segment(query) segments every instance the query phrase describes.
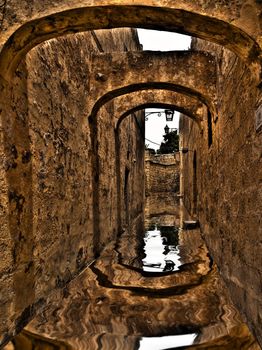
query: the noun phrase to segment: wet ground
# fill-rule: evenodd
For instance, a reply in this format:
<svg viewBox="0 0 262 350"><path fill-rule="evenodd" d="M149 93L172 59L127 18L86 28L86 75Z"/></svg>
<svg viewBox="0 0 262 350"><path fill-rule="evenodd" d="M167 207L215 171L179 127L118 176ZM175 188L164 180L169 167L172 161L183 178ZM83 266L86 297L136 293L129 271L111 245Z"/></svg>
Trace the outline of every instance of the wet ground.
<svg viewBox="0 0 262 350"><path fill-rule="evenodd" d="M134 223L133 228L122 233L115 242L111 242L97 259L62 291L52 296L47 306L8 347L8 349L37 350L48 349L71 350L153 350L176 349L260 349L230 301L226 290L216 267L209 254L198 229L188 230L181 229L183 220L187 219L185 211L178 204L173 208L174 197L168 198L166 194L159 198L150 198L146 212L146 231L141 230L141 222Z"/></svg>

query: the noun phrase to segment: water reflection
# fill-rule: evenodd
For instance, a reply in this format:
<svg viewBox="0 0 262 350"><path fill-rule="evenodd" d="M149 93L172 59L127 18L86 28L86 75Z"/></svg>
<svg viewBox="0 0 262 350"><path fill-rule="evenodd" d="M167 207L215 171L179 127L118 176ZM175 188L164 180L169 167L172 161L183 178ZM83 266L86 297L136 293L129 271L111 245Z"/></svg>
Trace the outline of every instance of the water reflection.
<svg viewBox="0 0 262 350"><path fill-rule="evenodd" d="M149 228L145 233L144 242L144 249L145 258L142 260L143 264L143 271L156 272L177 271L181 265L179 252L178 237L178 227L170 226L160 226L159 228L155 225Z"/></svg>
<svg viewBox="0 0 262 350"><path fill-rule="evenodd" d="M224 285L201 237L199 230L186 231L176 229L186 213L182 209L178 218L178 206L171 208L172 199L168 198L167 210L160 215L153 208L153 199L150 203L151 210L147 212L146 223L154 238L147 234L144 242L142 228L143 218L138 218L133 225L114 242L109 243L99 258L95 261L61 291L55 293L48 298L45 309L39 314L13 342L14 349L19 350L47 349L66 350L153 350L153 343L156 349L242 349L259 349L259 347L231 303ZM154 248L158 239L161 254L150 258L150 239ZM159 269L152 271L144 270L147 263L160 264ZM185 341L184 335L191 337L189 343L178 344L178 339ZM168 267L167 259L173 262ZM159 210L159 200L156 208ZM158 344L158 340L165 343Z"/></svg>
<svg viewBox="0 0 262 350"><path fill-rule="evenodd" d="M163 350L172 348L173 349L183 346L187 346L193 344L197 334L189 334L185 335L170 336L160 337L155 337L147 338L145 337L140 340L139 346L139 350Z"/></svg>

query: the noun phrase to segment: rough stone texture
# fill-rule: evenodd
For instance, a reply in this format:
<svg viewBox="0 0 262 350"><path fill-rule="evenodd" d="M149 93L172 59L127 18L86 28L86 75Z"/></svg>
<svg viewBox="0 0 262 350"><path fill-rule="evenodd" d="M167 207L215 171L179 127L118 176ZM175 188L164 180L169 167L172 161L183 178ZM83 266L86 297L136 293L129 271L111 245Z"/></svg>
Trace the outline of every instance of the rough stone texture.
<svg viewBox="0 0 262 350"><path fill-rule="evenodd" d="M22 57L33 47L43 41L63 34L88 30L122 27L142 27L181 32L223 45L233 51L249 64L255 78L260 82L261 64L261 35L260 20L261 2L253 0L235 0L229 3L223 0L215 3L209 0L197 1L179 0L175 1L171 0L123 0L120 5L119 0L49 0L44 3L38 1L22 0L19 7L16 0L8 0L2 11L2 32L0 44L3 49L0 59L1 75L7 78L14 72Z"/></svg>
<svg viewBox="0 0 262 350"><path fill-rule="evenodd" d="M180 92L190 96L196 97L207 106L216 115L216 106L215 108L216 96L217 70L216 63L212 56L205 52L183 51L160 52L154 51L144 51L142 52L135 52L94 54L92 58L92 67L90 79L93 97L96 102L91 108L90 117L95 118L100 108L107 102L118 96L124 95L135 91L151 89L163 89Z"/></svg>
<svg viewBox="0 0 262 350"><path fill-rule="evenodd" d="M136 218L143 212L144 206L144 117L142 120L134 114L124 120L123 120L118 129L119 135L119 162L121 171L119 178L121 181L120 185L121 205L121 213L120 218L122 218L122 222L119 231L129 228L129 223L134 224ZM134 136L129 132L133 130L137 130L137 134ZM140 181L140 185L136 183Z"/></svg>
<svg viewBox="0 0 262 350"><path fill-rule="evenodd" d="M88 78L78 86L64 67L68 62L65 53L71 50L75 55L76 51L70 44L63 52L61 62L55 62L57 73L61 80L51 84L49 68L52 64L34 53L30 53L46 72L48 95L38 94L33 104L33 96L37 92L38 74L25 56L30 49L43 41L67 33L77 32L89 29L134 26L175 31L186 33L224 45L242 58L242 62L229 52L209 46L219 62L221 80L218 86L218 121L213 126L213 145L207 149L207 130L199 137L199 131L188 122L186 135L192 133L188 148L192 150L197 146L195 177L191 177L191 185L185 191L188 207L196 213L198 208L201 221L209 235L207 241L229 285L235 301L261 339L261 243L259 231L261 227L261 133L254 131L254 111L261 103L256 87L261 81L261 1L249 0L219 1L157 0L123 0L120 5L118 0L48 0L44 2L23 0L2 0L0 4L0 20L1 34L0 77L1 148L0 177L1 193L0 200L1 252L3 257L0 271L1 285L6 285L1 291L1 328L9 327L17 331L23 327L25 322L43 302L42 298L37 300L35 293L39 296L37 284L49 267L43 266L35 236L43 231L49 238L51 232L63 242L69 255L55 257L55 248L44 235L40 237L47 250L42 253L47 262L50 251L50 265L58 266L59 277L49 283L60 285L67 281L78 265L80 269L93 245L81 246L84 238L91 234L93 227L83 221L73 222L70 232L75 232L78 226L84 227L79 241L73 236L72 243L65 234L60 237L58 232L68 229L67 213L74 215L80 199L87 207L75 220L81 219L87 214L96 218L96 223L100 224L99 204L103 205L109 196L111 205L118 201L117 225L121 229L122 221L121 191L116 199L112 189L104 199L99 191L101 184L96 177L91 184L98 190L96 198L89 198L88 186L81 188L76 172L75 166L82 165L88 180L90 168L96 173L103 162L103 156L108 154L106 140L99 142L99 114L95 126L90 126L97 136L90 141L89 125L85 123L81 104L70 111L72 115L58 109L57 98L66 104L69 81L78 91L77 102L83 92L81 86L88 84ZM91 41L100 52L107 51L113 46L119 48L112 35L108 41L91 33ZM50 97L54 104L50 111L56 116L54 125L49 124L42 110L38 110L42 100ZM78 76L84 78L85 70L79 67L78 59L87 60L89 49L74 56L71 63L79 69ZM58 197L58 204L53 208L52 200L58 193L54 190L57 184L63 196L67 191L69 198L80 195L72 206L70 201ZM57 159L59 167L54 167L48 177L51 186L46 186L46 175L41 166L46 160L50 169ZM37 133L31 126L38 127L31 119L34 115L47 133L36 138ZM46 50L50 59L57 54L56 45L45 44L40 50ZM98 162L88 152L90 144L97 146L101 156ZM189 160L183 166L192 174L193 155L191 151L184 157ZM81 132L86 143L80 140L80 154L73 138ZM73 162L62 155L67 146L76 158ZM38 177L42 196L38 198L35 194L36 184L32 182ZM37 148L38 141L45 148L46 154L41 155ZM76 258L73 269L66 260L68 256ZM35 220L43 213L44 220L41 227ZM110 230L115 226L115 220L107 217L105 222L110 222ZM98 225L99 236L94 243L101 242L102 226ZM65 223L57 222L57 217L61 210ZM18 320L11 316L6 323L6 315L22 315ZM129 44L121 44L121 50L129 50ZM123 179L117 183L118 189L125 183ZM35 80L36 86L28 79L27 75ZM83 96L89 108L91 101ZM60 164L69 165L64 171ZM64 124L69 130L64 133ZM111 188L115 181L111 177ZM119 160L116 168L121 169ZM209 48L205 42L203 49ZM66 177L70 188L66 187ZM134 39L134 30L130 34ZM29 305L37 301L35 306ZM25 287L22 291L21 282ZM53 134L49 137L50 129Z"/></svg>
<svg viewBox="0 0 262 350"><path fill-rule="evenodd" d="M0 29L2 29L3 22L5 14L6 9L6 5L7 1L6 0L2 0L0 4Z"/></svg>
<svg viewBox="0 0 262 350"><path fill-rule="evenodd" d="M116 126L124 118L128 115L137 111L148 108L158 108L173 109L189 116L198 122L200 129L203 116L206 106L197 99L178 92L171 91L163 89L148 89L129 93L115 98L114 100L115 104L115 120Z"/></svg>
<svg viewBox="0 0 262 350"><path fill-rule="evenodd" d="M92 97L89 86L90 53L99 51L138 50L140 46L133 30L123 29L79 34L49 41L31 51L20 65L10 86L4 110L2 129L4 135L2 152L4 153L1 164L6 175L1 178L2 190L8 193L9 204L5 205L1 214L6 223L1 227L1 239L0 296L1 300L0 325L0 342L4 342L6 336L21 330L33 314L41 308L51 290L62 287L84 268L102 248L104 244L115 237L118 227L118 215L128 216L124 207L121 213L117 212L118 201L115 166L115 131L114 118L108 118L107 113L113 113L114 105L100 111L97 124L98 130L98 144L97 155L93 152L91 140L92 128L88 121L88 105ZM138 132L143 126L142 117L137 116L140 126L133 120L128 122L124 120L119 129L121 144L132 144L128 149L129 159L123 147L119 149L120 170L135 157L140 168L129 173L129 184L126 190L127 194L135 193L130 211L135 205L142 213L143 191L143 181L134 180L132 176L140 176L143 171L143 133ZM100 179L94 179L93 174L94 157L99 159ZM99 206L94 212L93 203L97 197ZM96 224L93 219L95 212L99 213ZM124 183L120 176L119 181Z"/></svg>
<svg viewBox="0 0 262 350"><path fill-rule="evenodd" d="M146 196L150 196L151 194L168 192L170 193L174 192L179 193L179 186L180 158L179 153L171 154L164 154L158 155L152 154L146 150L145 153L145 190Z"/></svg>
<svg viewBox="0 0 262 350"><path fill-rule="evenodd" d="M262 277L261 232L262 192L261 188L262 176L262 132L255 129L255 111L261 103L261 94L254 84L246 67L235 55L226 50L211 44L197 40L193 46L201 50L205 48L217 57L219 68L218 99L218 118L216 123L212 122L212 132L213 140L212 145L208 146L208 135L207 114L202 135L194 122L183 116L180 123L181 146L188 147L189 152L183 155L182 162L183 173L184 201L188 209L200 219L202 231L206 233L205 238L212 255L217 263L229 289L233 300L262 344L261 326L262 318L262 304L261 283ZM196 160L194 165L194 150Z"/></svg>

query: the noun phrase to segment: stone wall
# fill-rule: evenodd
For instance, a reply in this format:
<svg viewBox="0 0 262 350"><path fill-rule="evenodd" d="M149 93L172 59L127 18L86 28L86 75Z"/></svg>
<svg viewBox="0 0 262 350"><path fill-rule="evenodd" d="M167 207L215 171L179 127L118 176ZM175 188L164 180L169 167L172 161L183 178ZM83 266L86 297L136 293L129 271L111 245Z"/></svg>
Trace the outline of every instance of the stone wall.
<svg viewBox="0 0 262 350"><path fill-rule="evenodd" d="M212 129L208 122L208 112L204 117L202 132L194 122L183 115L180 122L181 147L187 147L190 151L182 156L184 202L192 214L200 219L201 229L212 255L218 265L231 294L232 299L262 344L261 324L262 320L262 296L261 291L262 269L261 241L262 231L261 219L262 203L262 159L261 155L262 145L262 132L256 129L256 111L261 102L260 90L256 86L247 67L232 53L218 46L199 40L194 40L193 48L207 50L216 56L218 69L217 104L217 115L212 115Z"/></svg>
<svg viewBox="0 0 262 350"><path fill-rule="evenodd" d="M138 118L134 113L121 122L119 132L120 139L119 148L121 152L119 156L121 167L120 183L121 205L121 212L120 217L122 217L120 231L122 231L129 226L134 226L134 220L142 214L143 216L144 206L144 119ZM137 134L132 133L133 129L137 130Z"/></svg>
<svg viewBox="0 0 262 350"><path fill-rule="evenodd" d="M140 179L143 172L143 120L141 115L122 123L119 132L119 139L122 144L133 145L128 148L128 152L122 147L116 156L115 135L114 104L110 103L98 112L98 146L96 155L92 146L92 134L93 130L88 121L89 107L92 103L92 89L89 85L90 53L113 51L139 50L140 46L135 31L131 29L117 29L109 31L93 31L50 40L30 51L18 69L4 107L4 145L6 177L1 178L3 192L8 191L9 203L5 208L6 226L1 229L1 246L0 297L1 301L0 324L0 343L5 342L10 335L19 332L33 315L44 305L46 297L53 289L62 287L83 269L117 233L121 217L134 216L142 213L143 183ZM128 196L132 196L131 207L116 211L120 197L115 189L125 182L124 173L127 165L136 158L137 168L129 173L129 182L125 190ZM116 170L116 157L120 158L120 168L121 178L117 179ZM94 164L98 164L100 171L99 178L93 178ZM99 204L95 211L93 203ZM94 212L97 218L94 223Z"/></svg>
<svg viewBox="0 0 262 350"><path fill-rule="evenodd" d="M152 193L161 192L179 192L179 182L180 162L179 153L171 154L161 154L157 155L153 154L146 150L145 153L145 186L146 196Z"/></svg>

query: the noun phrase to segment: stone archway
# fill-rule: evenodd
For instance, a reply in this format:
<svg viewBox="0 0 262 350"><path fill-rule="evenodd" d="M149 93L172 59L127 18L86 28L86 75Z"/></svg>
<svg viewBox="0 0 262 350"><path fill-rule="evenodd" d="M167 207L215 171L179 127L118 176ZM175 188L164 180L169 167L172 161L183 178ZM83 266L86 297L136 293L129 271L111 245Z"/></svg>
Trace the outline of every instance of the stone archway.
<svg viewBox="0 0 262 350"><path fill-rule="evenodd" d="M217 72L216 63L211 55L206 53L190 51L156 52L145 51L143 52L138 52L118 53L93 55L90 77L90 84L92 87L92 97L95 102L93 106L90 106L90 120L95 119L97 113L102 105L116 97L137 91L152 89L157 89L175 91L190 96L196 97L203 103L207 105L213 115L216 116L216 84Z"/></svg>
<svg viewBox="0 0 262 350"><path fill-rule="evenodd" d="M190 97L181 93L168 90L153 90L147 90L131 92L131 93L114 98L114 105L116 106L114 110L115 120L115 152L116 156L115 169L116 174L118 174L117 178L118 210L118 230L120 233L122 221L121 213L122 197L121 199L120 168L119 155L120 151L119 128L122 121L128 116L135 112L143 109L152 107L161 108L171 108L185 114L197 123L201 132L202 128L201 124L207 112L207 107L196 98ZM99 200L97 196L93 199L95 200L93 208L94 210L93 214L96 222L96 238L99 238ZM98 157L94 156L93 159L93 175L95 180L98 173L98 169L100 168ZM96 123L97 120L95 115L95 127L91 135L94 147L95 148L97 144L97 133L98 131ZM99 183L93 180L93 185L97 194L99 191Z"/></svg>
<svg viewBox="0 0 262 350"><path fill-rule="evenodd" d="M166 90L144 90L142 91L129 93L129 94L120 96L115 98L116 106L114 111L115 117L115 124L117 129L123 119L132 113L147 108L168 108L173 109L184 114L188 116L197 122L200 128L203 120L203 115L206 110L206 106L197 99L177 92Z"/></svg>
<svg viewBox="0 0 262 350"><path fill-rule="evenodd" d="M14 71L21 59L31 48L48 39L69 33L95 29L103 29L121 27L137 27L173 31L194 36L220 44L231 50L241 57L252 70L257 82L260 83L261 67L261 48L259 44L261 36L259 24L259 4L254 2L247 4L244 0L234 6L229 6L225 3L214 6L208 1L199 2L195 1L190 2L183 0L174 2L161 0L157 2L157 7L154 0L135 1L125 0L120 2L116 0L105 0L97 1L91 0L73 1L55 1L43 6L36 2L32 4L29 0L26 0L24 8L16 7L11 5L3 7L1 26L3 32L0 43L2 49L0 57L0 73L7 80Z"/></svg>
<svg viewBox="0 0 262 350"><path fill-rule="evenodd" d="M201 104L198 99L191 98L185 95L170 91L160 90L148 90L140 92L135 92L115 98L114 101L117 102L117 106L114 112L116 113L115 124L115 152L116 156L115 167L115 171L117 175L117 200L118 204L117 208L118 214L118 230L121 230L122 225L121 208L123 201L121 195L121 188L120 177L121 179L120 161L119 157L120 151L119 129L123 120L138 111L148 108L168 108L177 110L195 121L199 127L200 132L202 132L202 127L201 125L207 109L205 105ZM97 208L100 203L96 203ZM95 161L99 161L97 157Z"/></svg>
<svg viewBox="0 0 262 350"><path fill-rule="evenodd" d="M101 107L106 103L119 96L126 95L133 92L143 91L148 89L155 90L159 89L164 90L168 90L183 93L191 98L192 96L196 98L208 107L212 114L214 119L216 115L216 92L217 72L216 63L211 55L206 53L191 51L157 52L133 52L102 54L93 55L90 72L90 81L92 100L96 102L92 105L87 106L90 112L89 120L91 133L91 141L93 153L92 158L93 187L95 193L99 193L99 184L95 179L99 178L100 166L98 156L98 114ZM99 198L94 198L93 207L93 212L94 224L96 228L96 239L99 240L100 233L99 224L100 220L99 205Z"/></svg>
<svg viewBox="0 0 262 350"><path fill-rule="evenodd" d="M149 1L144 1L147 6L131 6L129 1L124 1L120 7L118 1L99 1L101 6L93 7L96 1L81 1L82 8L78 9L79 1L60 4L58 0L49 5L44 9L35 1L33 5L30 1L24 0L25 7L19 11L13 11L12 4L8 5L0 25L3 29L2 42L3 49L0 59L0 74L7 82L11 77L22 57L33 47L43 41L63 34L98 28L110 28L124 25L133 26L135 22L142 27L177 31L182 33L193 34L201 38L214 41L230 49L243 59L250 68L259 83L261 50L258 44L260 34L257 29L258 16L254 17L256 23L251 25L249 20L247 26L242 22L245 17L243 7L246 2L242 0L241 5L235 6L233 11L222 5L214 9L213 5L209 6L209 0L200 5L194 2L189 5L185 1L176 2L176 8L172 8L171 0L169 7L154 7L154 0L150 1L152 6L148 6ZM7 201L8 189L6 184L4 191L6 205ZM10 103L3 100L7 98L2 93L1 102ZM58 8L62 12L54 15ZM257 6L251 1L253 8ZM5 23L12 23L9 27ZM134 22L129 19L134 17ZM160 6L160 0L157 5ZM132 5L136 2L132 1Z"/></svg>

